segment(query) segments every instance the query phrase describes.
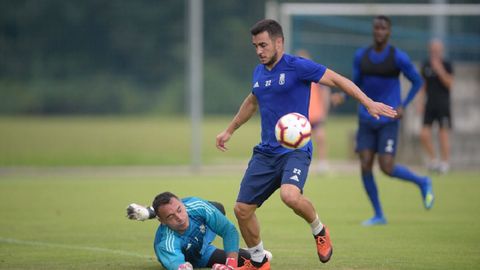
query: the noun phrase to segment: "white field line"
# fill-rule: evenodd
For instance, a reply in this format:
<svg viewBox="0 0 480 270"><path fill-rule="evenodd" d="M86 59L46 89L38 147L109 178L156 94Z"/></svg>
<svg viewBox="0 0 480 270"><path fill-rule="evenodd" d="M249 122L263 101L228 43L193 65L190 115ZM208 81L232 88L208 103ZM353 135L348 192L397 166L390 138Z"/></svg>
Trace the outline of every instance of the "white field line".
<svg viewBox="0 0 480 270"><path fill-rule="evenodd" d="M154 257L146 255L133 252L96 247L81 246L62 244L43 242L35 241L31 241L21 240L9 238L0 238L0 243L23 245L40 247L57 248L64 249L81 250L95 252L107 253L127 256L140 258L145 259L154 259Z"/></svg>

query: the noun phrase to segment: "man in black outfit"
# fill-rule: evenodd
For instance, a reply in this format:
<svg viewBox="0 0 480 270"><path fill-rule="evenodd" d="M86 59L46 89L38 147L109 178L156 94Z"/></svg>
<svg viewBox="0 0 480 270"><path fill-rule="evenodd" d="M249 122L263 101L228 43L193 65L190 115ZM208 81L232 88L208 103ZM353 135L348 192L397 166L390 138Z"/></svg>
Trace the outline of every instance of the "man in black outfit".
<svg viewBox="0 0 480 270"><path fill-rule="evenodd" d="M428 169L440 173L448 173L450 166L449 160L450 158L450 151L449 134L452 127L451 106L451 90L453 82L453 69L451 63L443 58L443 45L440 40L435 39L430 42L429 48L430 58L423 63L421 72L425 82L422 92L426 98L424 101L423 114L424 112L423 125L421 133L421 142L429 158ZM437 122L439 127L439 131L438 135L440 147L440 154L441 160L438 161L432 142L432 124Z"/></svg>

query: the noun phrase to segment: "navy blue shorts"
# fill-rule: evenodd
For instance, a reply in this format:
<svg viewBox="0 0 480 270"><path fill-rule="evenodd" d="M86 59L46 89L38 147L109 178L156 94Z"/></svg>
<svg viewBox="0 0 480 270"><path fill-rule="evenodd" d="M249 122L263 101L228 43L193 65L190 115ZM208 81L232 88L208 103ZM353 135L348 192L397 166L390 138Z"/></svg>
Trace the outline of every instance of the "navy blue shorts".
<svg viewBox="0 0 480 270"><path fill-rule="evenodd" d="M248 204L255 204L259 207L283 184L292 184L298 187L302 192L306 181L311 160L310 154L301 150L297 150L280 155L269 155L261 152L254 149L253 154L240 186L240 190L236 201Z"/></svg>
<svg viewBox="0 0 480 270"><path fill-rule="evenodd" d="M359 152L363 150L371 150L377 153L382 154L390 154L395 155L397 146L397 142L399 125L399 121L391 121L393 122L381 123L359 122L359 126L357 131L356 140L356 152Z"/></svg>

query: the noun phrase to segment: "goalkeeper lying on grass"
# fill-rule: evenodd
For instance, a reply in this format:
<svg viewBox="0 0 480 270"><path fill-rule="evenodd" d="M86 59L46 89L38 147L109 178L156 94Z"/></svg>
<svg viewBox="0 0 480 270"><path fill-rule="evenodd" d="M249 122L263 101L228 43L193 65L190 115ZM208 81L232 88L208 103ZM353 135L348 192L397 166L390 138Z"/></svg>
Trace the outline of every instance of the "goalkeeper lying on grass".
<svg viewBox="0 0 480 270"><path fill-rule="evenodd" d="M239 238L237 229L225 216L225 211L223 205L219 203L206 201L199 198L191 197L180 199L175 195L169 192L165 192L156 196L151 207L146 207L133 203L127 207L127 218L141 221L157 217L161 223L157 230L154 242L155 253L160 263L168 270L186 270L196 268L212 267L213 270L225 270L234 269L238 266L242 266L245 260L249 260L250 256L247 251L239 248ZM223 239L224 250L217 248L211 244L217 234ZM268 252L269 258L272 255Z"/></svg>

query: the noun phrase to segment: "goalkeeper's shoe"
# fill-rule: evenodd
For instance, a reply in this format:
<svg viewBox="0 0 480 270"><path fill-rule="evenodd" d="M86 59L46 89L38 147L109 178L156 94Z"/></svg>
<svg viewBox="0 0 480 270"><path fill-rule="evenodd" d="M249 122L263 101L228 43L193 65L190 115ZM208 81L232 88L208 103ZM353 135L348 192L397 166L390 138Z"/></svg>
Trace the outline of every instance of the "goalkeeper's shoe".
<svg viewBox="0 0 480 270"><path fill-rule="evenodd" d="M331 243L330 236L328 228L324 225L324 235L318 235L314 236L316 242L317 252L319 258L322 263L325 263L329 261L331 257L333 252L333 248Z"/></svg>
<svg viewBox="0 0 480 270"><path fill-rule="evenodd" d="M431 178L427 177L426 176L425 181L421 186L422 200L423 198L424 207L428 210L432 208L434 201L434 196L433 191Z"/></svg>
<svg viewBox="0 0 480 270"><path fill-rule="evenodd" d="M129 219L141 221L147 220L155 216L153 209L142 206L135 203L131 203L127 208L126 210L127 212L127 216Z"/></svg>

